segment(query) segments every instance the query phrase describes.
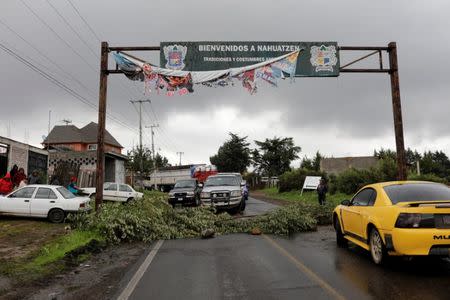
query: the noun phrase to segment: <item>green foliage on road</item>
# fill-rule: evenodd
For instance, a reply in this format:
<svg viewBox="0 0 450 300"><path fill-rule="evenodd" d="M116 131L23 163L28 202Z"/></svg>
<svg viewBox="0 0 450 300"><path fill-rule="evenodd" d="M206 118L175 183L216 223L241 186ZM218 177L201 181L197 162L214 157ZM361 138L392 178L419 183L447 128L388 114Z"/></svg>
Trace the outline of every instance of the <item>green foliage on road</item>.
<svg viewBox="0 0 450 300"><path fill-rule="evenodd" d="M260 228L263 233L272 234L288 235L297 232L315 230L317 224L328 223L323 221L323 217L330 219L329 210L307 203L293 203L292 205L284 206L264 215L249 218L232 216L227 213L217 213L213 210L202 207L173 209L167 202L166 195L157 192L147 193L144 198L127 204L115 203L105 203L99 216L93 213L73 215L69 218L72 226L79 229L97 232L109 242L114 243L137 241L150 241L160 239L171 239L199 237L204 229L213 229L216 234L241 233L248 233L254 228Z"/></svg>

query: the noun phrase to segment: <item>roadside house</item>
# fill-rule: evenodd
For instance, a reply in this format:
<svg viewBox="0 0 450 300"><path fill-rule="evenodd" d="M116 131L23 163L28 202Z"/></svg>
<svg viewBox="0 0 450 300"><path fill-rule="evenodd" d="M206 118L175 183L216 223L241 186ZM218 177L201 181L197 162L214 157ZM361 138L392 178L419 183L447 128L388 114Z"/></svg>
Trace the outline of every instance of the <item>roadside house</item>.
<svg viewBox="0 0 450 300"><path fill-rule="evenodd" d="M44 148L49 151L49 176L57 174L59 178L63 176L62 183L66 184L67 178L75 175L78 179L78 185L81 187L91 187L95 186L95 176L97 160L97 134L98 126L94 121L81 128L71 125L58 125L53 128L43 142ZM104 173L105 182L112 182L125 183L125 162L127 158L122 152L123 147L107 130L105 133L105 164Z"/></svg>
<svg viewBox="0 0 450 300"><path fill-rule="evenodd" d="M4 137L0 136L0 177L2 177L16 164L20 168L24 168L25 174L29 175L34 170L38 170L41 175L46 178L48 166L48 151L28 144L23 143Z"/></svg>

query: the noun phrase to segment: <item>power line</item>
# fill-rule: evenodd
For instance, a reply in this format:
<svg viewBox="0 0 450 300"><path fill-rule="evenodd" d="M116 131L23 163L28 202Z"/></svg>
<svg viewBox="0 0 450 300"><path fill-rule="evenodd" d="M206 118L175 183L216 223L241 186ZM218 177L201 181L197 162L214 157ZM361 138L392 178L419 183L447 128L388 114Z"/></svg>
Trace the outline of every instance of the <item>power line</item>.
<svg viewBox="0 0 450 300"><path fill-rule="evenodd" d="M92 70L97 73L99 71L95 69L94 69L88 61L77 51L65 40L44 20L28 5L26 3L24 0L20 0L23 5L44 25L62 42L76 55Z"/></svg>
<svg viewBox="0 0 450 300"><path fill-rule="evenodd" d="M48 61L52 64L59 70L61 71L63 75L67 75L64 77L69 77L70 78L76 82L82 87L87 90L91 90L89 88L84 85L84 84L71 74L68 72L52 59L38 48L35 46L7 24L3 21L0 18L0 23L5 27L11 32L16 35L20 39L37 52Z"/></svg>
<svg viewBox="0 0 450 300"><path fill-rule="evenodd" d="M99 37L89 24L86 19L82 16L80 12L72 2L71 0L67 0L67 2L71 5L74 10L84 23L90 31L96 38L99 41L97 42L101 42L101 39Z"/></svg>
<svg viewBox="0 0 450 300"><path fill-rule="evenodd" d="M39 74L46 79L52 83L65 91L81 102L87 105L97 111L97 106L62 82L52 76L24 58L16 53L12 50L4 45L5 44L0 43L0 47L8 54L17 60L21 62L31 69ZM109 115L110 120L111 120L122 126L134 131L137 129L133 128L120 120L113 116Z"/></svg>
<svg viewBox="0 0 450 300"><path fill-rule="evenodd" d="M24 42L37 52L48 61L52 64L59 70L60 70L64 77L69 78L73 80L81 86L92 98L96 98L96 93L91 89L84 84L74 76L63 68L39 49L21 35L7 24L0 19L0 23ZM35 60L28 56L22 54L22 56L27 56L28 59L34 61L34 62L47 70L55 72L55 70L52 70L48 67L41 64ZM125 118L122 114L118 114ZM16 52L20 52L16 49L15 50ZM127 97L129 95L123 94ZM130 93L133 92L129 89Z"/></svg>
<svg viewBox="0 0 450 300"><path fill-rule="evenodd" d="M48 0L45 1L48 3L48 4L55 12L60 18L70 29L84 44L91 52L95 57L99 59L100 57L91 47L84 39L75 29L62 15L56 7Z"/></svg>

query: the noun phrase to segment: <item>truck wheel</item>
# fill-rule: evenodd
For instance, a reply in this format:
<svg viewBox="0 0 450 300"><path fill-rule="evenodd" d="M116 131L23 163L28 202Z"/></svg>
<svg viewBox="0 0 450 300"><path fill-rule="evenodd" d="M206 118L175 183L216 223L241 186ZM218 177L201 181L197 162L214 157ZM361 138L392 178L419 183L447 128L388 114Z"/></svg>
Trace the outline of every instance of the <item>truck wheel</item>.
<svg viewBox="0 0 450 300"><path fill-rule="evenodd" d="M195 198L195 206L198 207L201 205L201 201L199 196L198 196L196 197Z"/></svg>
<svg viewBox="0 0 450 300"><path fill-rule="evenodd" d="M65 218L65 214L63 210L58 208L54 208L49 211L48 216L49 221L53 223L61 223L63 222Z"/></svg>
<svg viewBox="0 0 450 300"><path fill-rule="evenodd" d="M244 211L246 207L246 203L245 199L242 199L241 201L241 205L239 207L239 211L242 212Z"/></svg>

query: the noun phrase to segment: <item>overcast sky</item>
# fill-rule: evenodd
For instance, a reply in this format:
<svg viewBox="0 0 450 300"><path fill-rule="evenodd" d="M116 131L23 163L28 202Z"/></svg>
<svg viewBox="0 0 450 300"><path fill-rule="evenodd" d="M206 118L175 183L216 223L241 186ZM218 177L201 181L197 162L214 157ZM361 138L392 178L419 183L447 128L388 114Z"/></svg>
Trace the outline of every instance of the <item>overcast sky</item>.
<svg viewBox="0 0 450 300"><path fill-rule="evenodd" d="M450 87L448 74L450 69L449 1L360 1L270 1L266 0L244 1L176 1L140 0L116 1L70 0L100 40L108 41L111 46L130 46L159 45L159 41L337 41L339 45L385 46L391 41L397 41L401 93L406 147L423 150L442 150L450 155ZM304 155L312 156L317 150L329 157L371 155L375 148L395 148L389 75L383 74L343 74L336 78L297 78L293 84L285 80L276 89L263 84L256 95L250 95L240 86L220 88L195 87L195 93L181 97L167 97L154 94L143 95L143 83L130 81L121 75L110 75L108 81L108 111L120 123L107 119L107 128L127 150L138 143L138 115L130 100L151 98L152 107L145 103L144 126L159 122L160 128L155 131L155 146L174 164L178 162L176 151L184 151L183 163L206 163L231 132L250 137L250 141L279 136L292 136ZM3 0L0 15L0 42L57 78L96 106L98 102L99 60L100 42L85 24L67 0ZM70 119L78 128L98 119L96 110L73 97L0 49L0 135L37 145L47 133L49 109L51 112L51 125L62 125L61 120ZM138 53L155 64L159 64L159 53L148 54ZM356 66L376 67L378 63L372 59ZM150 130L144 131L144 144L150 146ZM341 52L341 65L353 57ZM6 28L5 24L21 36L23 40ZM42 24L38 17L47 23L52 30ZM68 24L80 35L81 39L69 28ZM23 3L29 6L36 14L32 13Z"/></svg>

